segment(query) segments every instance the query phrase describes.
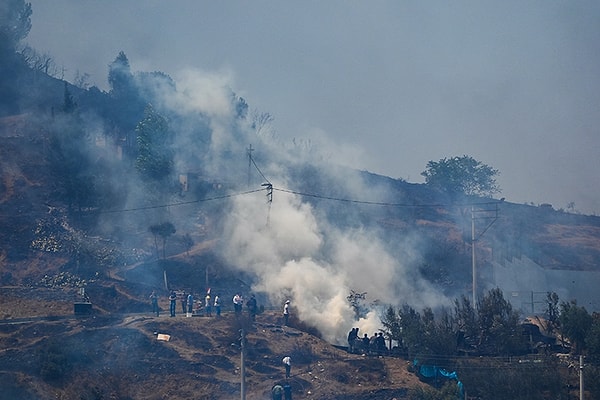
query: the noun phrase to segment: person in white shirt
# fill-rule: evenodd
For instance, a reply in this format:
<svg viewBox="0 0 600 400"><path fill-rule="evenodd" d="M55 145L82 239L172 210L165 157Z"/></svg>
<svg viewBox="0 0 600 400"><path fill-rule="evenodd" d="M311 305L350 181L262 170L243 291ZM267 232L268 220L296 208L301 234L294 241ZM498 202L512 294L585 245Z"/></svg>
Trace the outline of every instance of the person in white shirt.
<svg viewBox="0 0 600 400"><path fill-rule="evenodd" d="M286 379L288 379L290 378L291 368L291 357L287 356L283 358L282 361L285 367L285 375Z"/></svg>
<svg viewBox="0 0 600 400"><path fill-rule="evenodd" d="M287 300L284 305L283 311L284 323L285 326L288 326L289 320L289 310L290 300Z"/></svg>

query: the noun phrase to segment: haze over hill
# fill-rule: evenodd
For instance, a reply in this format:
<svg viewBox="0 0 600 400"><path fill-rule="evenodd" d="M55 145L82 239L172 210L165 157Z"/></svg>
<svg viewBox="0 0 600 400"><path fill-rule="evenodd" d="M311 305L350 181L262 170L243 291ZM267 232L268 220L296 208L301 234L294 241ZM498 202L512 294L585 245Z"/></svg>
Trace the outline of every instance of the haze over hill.
<svg viewBox="0 0 600 400"><path fill-rule="evenodd" d="M148 228L169 221L179 235L199 239L201 229L219 240L215 252L221 263L251 277L251 290L262 294L274 305L290 297L298 308L299 318L316 326L328 341L339 341L353 325L370 332L378 328L380 310L375 307L358 316L346 299L350 291L365 292L380 304L410 304L416 308L448 306L456 296L470 293L471 271L468 234L470 220L469 205L479 210L500 205L500 219L479 244L478 262L488 273L496 262L503 264L526 256L542 268L598 270L597 218L558 213L552 209L517 205L488 198L450 199L421 184L414 184L340 166L334 152L308 141L282 142L274 135L270 114L252 112L251 102L237 95L224 75L188 69L178 75L176 80L163 73L140 71L132 68L124 51L109 64L110 91L72 86L27 69L17 69L22 85L14 89L32 106L17 108L28 115L10 116L5 122L14 152L25 138L31 153L27 163L40 162L39 151L47 157L49 175L24 183L23 159L9 159L4 169L7 188L39 188L45 203L31 201L37 208L23 231L31 230L20 250L46 251L55 232L95 236L116 241L127 252L138 250L148 259L154 255ZM552 223L582 239L561 248ZM69 254L67 265L79 265L80 251ZM42 219L40 213L46 206L57 215ZM21 121L28 129L10 129L12 120ZM578 291L570 284L563 292L568 298ZM4 201L9 214L18 196ZM495 286L493 279L485 279L480 290ZM48 85L43 90L27 92L24 88L38 88L41 81ZM537 234L547 233L546 241L540 244ZM162 259L167 257L166 243L162 249Z"/></svg>
<svg viewBox="0 0 600 400"><path fill-rule="evenodd" d="M282 355L293 357L293 375L285 380L295 398L344 399L456 399L466 389L471 397L504 400L546 400L569 396L573 391L575 356L585 355L586 392L600 394L600 314L588 311L600 311L600 217L581 214L572 203L566 210L547 204L519 204L508 196L497 199L496 169L467 156L427 163L426 184L388 177L357 168L358 157L348 164L342 141L285 140L276 131L272 114L254 109L252 95L241 96L228 74L186 68L172 75L134 66L126 51L117 50L108 57L107 87L90 86L85 75L68 82L52 57L23 44L30 30L30 4L22 0L0 2L0 258L0 384L6 397L24 399L182 398L227 399L244 396L244 375L247 379L249 400L268 397L274 383L285 383L281 374ZM237 295L257 299L257 314L247 301L242 313L230 311ZM222 300L223 315L216 319L207 309L217 294ZM194 296L193 312L178 313L185 293ZM284 301L292 301L289 321L281 315ZM157 294L159 310L150 311L150 293ZM350 341L349 329L368 338ZM128 14L126 0L115 20ZM158 12L162 3L144 3ZM168 300L177 291L175 305Z"/></svg>
<svg viewBox="0 0 600 400"><path fill-rule="evenodd" d="M550 2L524 4L518 1L488 2L406 2L382 1L349 4L343 1L286 4L270 1L248 4L180 0L168 3L121 1L85 2L33 0L33 27L27 41L40 51L51 54L61 75L71 81L77 72L90 74L89 83L108 91L107 65L121 49L128 55L134 70L161 70L180 81L190 69L200 70L205 81L217 86L226 85L249 100L252 107L272 114L277 137L288 144L292 139L309 141L338 163L413 182L421 182L420 173L428 161L466 153L500 170L499 182L505 197L514 203L551 203L556 208L566 208L571 202L582 213L599 214L600 206L596 172L600 169L599 144L600 86L599 75L600 5L595 2Z"/></svg>

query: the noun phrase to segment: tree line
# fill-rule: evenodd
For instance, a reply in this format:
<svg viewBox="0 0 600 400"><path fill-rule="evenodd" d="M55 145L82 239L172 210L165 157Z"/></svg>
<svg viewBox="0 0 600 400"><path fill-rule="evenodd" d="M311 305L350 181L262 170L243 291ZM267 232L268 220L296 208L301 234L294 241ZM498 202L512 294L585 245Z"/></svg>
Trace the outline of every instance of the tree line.
<svg viewBox="0 0 600 400"><path fill-rule="evenodd" d="M564 397L546 397L550 392L555 396L568 394L570 381L578 377L572 373L574 357L570 358L571 370L568 363L560 359L556 354L567 353L573 356L584 355L587 364L584 370L586 379L586 388L596 399L600 394L600 337L600 314L589 312L574 301L560 301L555 292L547 293L546 308L540 332L538 326L524 321L520 314L505 298L501 290L497 288L485 293L477 302L476 308L466 296L455 299L451 308L443 308L435 313L431 307L418 311L408 305L388 306L381 316L384 335L393 345L392 352L405 357L410 361L417 360L421 364L433 365L457 372L459 378L475 398L514 399L544 399ZM448 392L456 394L454 390L442 389L444 382L453 385L443 380L437 388L422 398L440 399L453 398Z"/></svg>

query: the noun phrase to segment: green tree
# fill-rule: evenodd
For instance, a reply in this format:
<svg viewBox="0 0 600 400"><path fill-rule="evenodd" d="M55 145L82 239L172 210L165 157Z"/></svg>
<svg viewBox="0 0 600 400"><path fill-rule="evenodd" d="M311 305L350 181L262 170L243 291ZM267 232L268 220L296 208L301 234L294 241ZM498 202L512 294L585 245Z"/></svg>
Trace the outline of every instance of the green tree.
<svg viewBox="0 0 600 400"><path fill-rule="evenodd" d="M573 351L577 354L581 354L585 348L585 340L591 327L593 322L592 317L583 306L578 306L576 301L562 302L560 306L560 316L559 318L562 334L569 338L573 346Z"/></svg>
<svg viewBox="0 0 600 400"><path fill-rule="evenodd" d="M494 353L503 355L520 354L526 350L526 343L519 327L519 323L520 317L518 312L512 309L512 305L504 297L501 289L495 288L486 293L478 303L478 311L479 327L481 334L480 343Z"/></svg>
<svg viewBox="0 0 600 400"><path fill-rule="evenodd" d="M499 173L499 171L466 155L460 157L444 158L437 162L429 161L426 166L426 170L420 174L425 177L426 184L435 189L454 197L460 195L492 196L501 191L497 183L495 178Z"/></svg>
<svg viewBox="0 0 600 400"><path fill-rule="evenodd" d="M153 234L155 242L155 246L157 253L158 257L158 238L160 237L162 241L162 247L163 259L167 258L166 257L166 245L167 239L171 236L176 233L175 226L170 222L165 222L149 226L149 231Z"/></svg>
<svg viewBox="0 0 600 400"><path fill-rule="evenodd" d="M409 358L411 358L418 354L422 354L426 350L422 339L423 325L421 319L421 315L414 309L408 305L404 304L398 311L398 315L402 332L402 337L404 345L408 353Z"/></svg>
<svg viewBox="0 0 600 400"><path fill-rule="evenodd" d="M455 355L457 350L456 327L454 323L454 319L446 309L442 309L439 313L438 317L433 318L433 311L431 311L432 321L429 335L427 337L427 347L431 352L432 354L450 356ZM427 315L424 311L424 317ZM427 324L425 324L426 328L427 331Z"/></svg>
<svg viewBox="0 0 600 400"><path fill-rule="evenodd" d="M133 76L127 56L123 51L120 51L114 61L109 66L108 82L111 88L110 93L114 98L125 98L131 95L134 85L133 80Z"/></svg>
<svg viewBox="0 0 600 400"><path fill-rule="evenodd" d="M381 321L384 328L385 335L390 338L390 339L399 343L400 347L402 347L402 328L401 324L400 317L393 306L389 306L381 317Z"/></svg>
<svg viewBox="0 0 600 400"><path fill-rule="evenodd" d="M14 52L19 42L27 36L31 28L31 16L32 12L31 3L27 3L22 0L4 0L0 6L0 55L5 56L6 54Z"/></svg>
<svg viewBox="0 0 600 400"><path fill-rule="evenodd" d="M473 346L479 342L478 335L479 337L479 327L476 313L470 300L464 295L459 299L455 299L454 304L454 315L457 333L461 339L462 344L469 344Z"/></svg>
<svg viewBox="0 0 600 400"><path fill-rule="evenodd" d="M127 56L121 51L109 66L108 82L111 88L109 94L113 101L110 104L110 119L115 129L125 134L129 134L144 115L144 110L148 101L143 98L138 87L136 78L132 72Z"/></svg>
<svg viewBox="0 0 600 400"><path fill-rule="evenodd" d="M589 360L595 363L600 363L600 314L595 312L592 315L592 323L586 335L585 341L587 350L587 356Z"/></svg>
<svg viewBox="0 0 600 400"><path fill-rule="evenodd" d="M171 147L172 137L167 120L162 116L156 112L152 106L147 105L144 115L144 119L139 122L136 128L138 148L138 155L136 161L136 169L146 181L153 181L159 183L163 183L166 178L171 175L174 163Z"/></svg>

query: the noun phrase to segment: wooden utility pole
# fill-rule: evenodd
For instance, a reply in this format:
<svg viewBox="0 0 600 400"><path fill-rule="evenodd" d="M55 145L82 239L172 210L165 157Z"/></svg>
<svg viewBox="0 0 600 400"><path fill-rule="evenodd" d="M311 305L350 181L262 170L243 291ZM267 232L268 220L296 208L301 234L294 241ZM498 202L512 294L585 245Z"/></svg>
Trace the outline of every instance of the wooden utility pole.
<svg viewBox="0 0 600 400"><path fill-rule="evenodd" d="M475 244L476 241L475 236L475 214L474 207L471 207L471 238L472 272L472 300L473 310L477 309L476 297L477 295L477 287L476 266L476 262L475 255L476 257Z"/></svg>
<svg viewBox="0 0 600 400"><path fill-rule="evenodd" d="M248 187L250 187L251 179L251 174L252 156L252 152L256 149L253 149L251 143L247 149L248 159L249 160L248 165Z"/></svg>
<svg viewBox="0 0 600 400"><path fill-rule="evenodd" d="M583 355L580 355L579 358L580 365L579 368L579 376L580 380L579 384L580 388L580 400L584 400L584 376L583 374L584 370Z"/></svg>
<svg viewBox="0 0 600 400"><path fill-rule="evenodd" d="M246 341L244 328L242 328L240 332L241 332L241 339L240 337L241 345L241 365L240 369L241 377L241 400L245 400L246 398L245 375L245 339Z"/></svg>

